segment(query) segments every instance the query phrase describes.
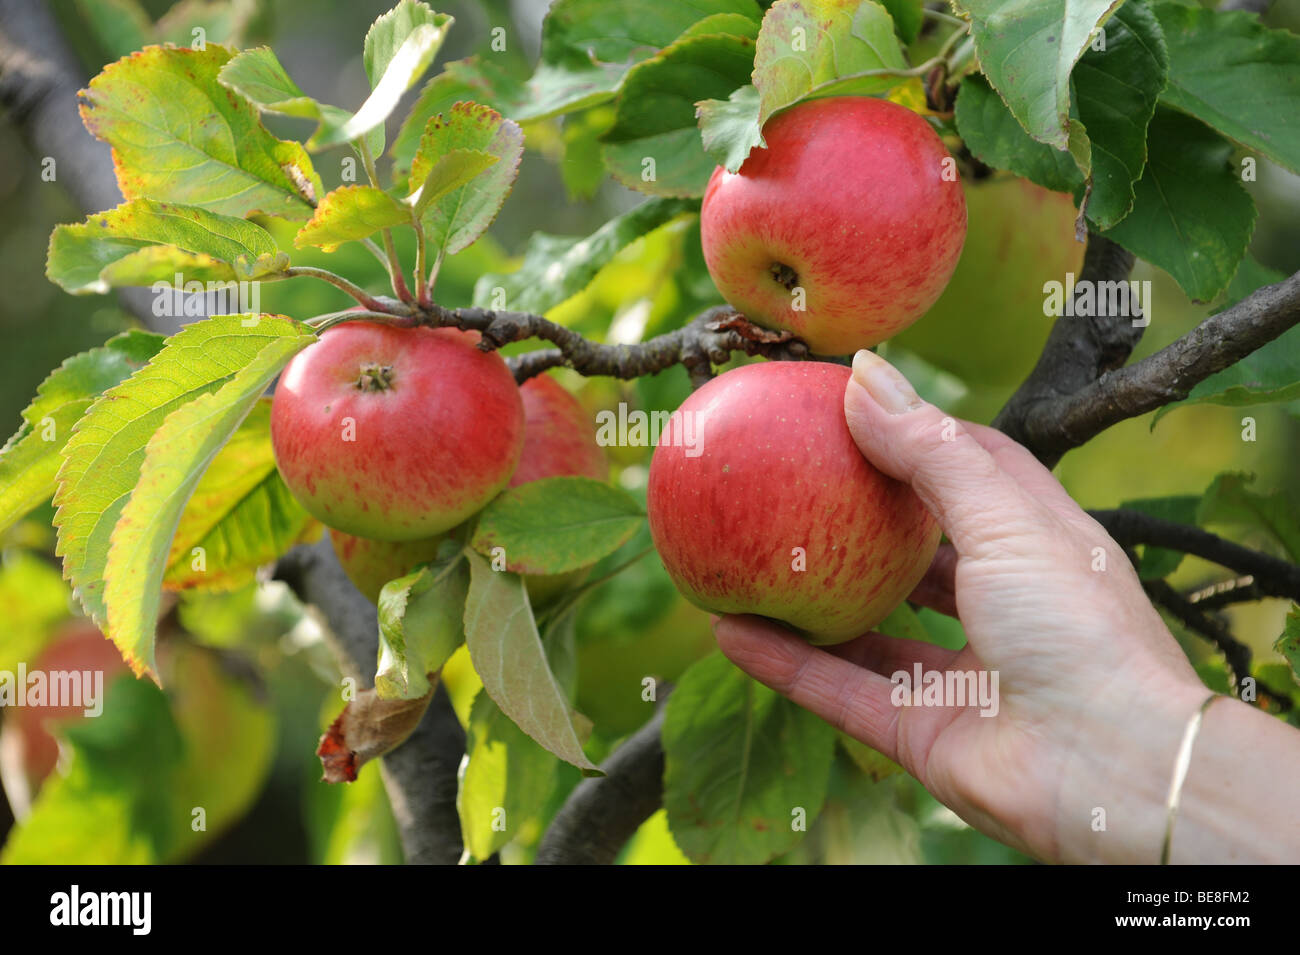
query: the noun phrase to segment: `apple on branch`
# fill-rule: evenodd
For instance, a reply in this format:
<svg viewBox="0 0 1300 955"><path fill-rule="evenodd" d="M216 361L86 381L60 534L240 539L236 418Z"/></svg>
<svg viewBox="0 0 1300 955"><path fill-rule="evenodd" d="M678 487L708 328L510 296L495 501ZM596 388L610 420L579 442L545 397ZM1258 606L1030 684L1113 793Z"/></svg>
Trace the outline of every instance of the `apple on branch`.
<svg viewBox="0 0 1300 955"><path fill-rule="evenodd" d="M756 325L792 331L816 354L839 355L876 345L912 323L938 299L958 263L966 232L966 208L954 160L930 125L916 113L886 100L861 96L809 100L775 116L763 128L767 148L754 149L736 174L717 167L707 186L701 212L701 240L707 268L723 297Z"/></svg>
<svg viewBox="0 0 1300 955"><path fill-rule="evenodd" d="M400 328L357 320L333 327L289 363L276 389L271 412L271 434L278 470L292 493L310 513L335 530L379 541L415 541L441 534L473 515L507 485L517 466L524 441L524 410L518 387L501 356L475 348L479 335L448 328Z"/></svg>

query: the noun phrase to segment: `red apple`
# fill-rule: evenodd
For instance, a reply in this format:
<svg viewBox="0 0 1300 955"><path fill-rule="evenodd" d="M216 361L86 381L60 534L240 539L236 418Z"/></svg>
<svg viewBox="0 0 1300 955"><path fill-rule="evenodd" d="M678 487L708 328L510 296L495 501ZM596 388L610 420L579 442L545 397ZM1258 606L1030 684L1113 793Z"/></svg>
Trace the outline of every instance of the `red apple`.
<svg viewBox="0 0 1300 955"><path fill-rule="evenodd" d="M593 419L576 398L551 377L540 375L527 380L521 387L526 419L524 446L519 465L510 481L512 487L549 477L580 476L602 481L608 478L608 463L602 449L595 441ZM532 604L541 606L580 583L588 573L585 569L557 575L525 575L525 581Z"/></svg>
<svg viewBox="0 0 1300 955"><path fill-rule="evenodd" d="M692 394L675 414L653 455L648 482L648 517L653 540L667 571L688 601L717 614L758 614L787 623L816 645L842 642L874 628L913 590L933 559L940 535L938 525L909 486L883 475L862 456L851 436L844 417L844 394L851 371L840 365L817 362L772 362L743 366L724 373Z"/></svg>
<svg viewBox="0 0 1300 955"><path fill-rule="evenodd" d="M331 543L343 569L356 588L372 602L377 603L381 590L386 583L410 573L416 566L433 560L445 535L409 541L380 541L359 537L330 529Z"/></svg>
<svg viewBox="0 0 1300 955"><path fill-rule="evenodd" d="M701 215L701 241L708 270L725 299L757 325L793 331L817 354L836 355L875 345L911 324L939 298L959 260L966 232L966 208L955 165L939 137L924 119L906 108L883 99L849 96L803 102L769 120L762 131L768 147L754 150L736 174L717 168L706 188Z"/></svg>
<svg viewBox="0 0 1300 955"><path fill-rule="evenodd" d="M335 326L291 361L275 390L270 427L277 465L289 489L310 513L332 528L373 540L408 541L432 537L466 520L506 486L517 465L523 444L524 416L519 391L502 357L476 349L478 335L453 329L403 328L357 321Z"/></svg>
<svg viewBox="0 0 1300 955"><path fill-rule="evenodd" d="M550 376L539 375L527 380L520 388L525 414L525 430L524 445L519 464L509 482L512 487L549 477L566 476L583 476L602 481L608 478L608 464L603 451L595 441L593 419L576 398Z"/></svg>
<svg viewBox="0 0 1300 955"><path fill-rule="evenodd" d="M7 710L0 732L0 778L12 806L19 816L25 815L42 783L57 766L59 745L52 731L61 723L85 719L86 708L66 705L18 706ZM78 619L66 625L28 666L28 673L70 671L101 673L104 693L115 676L129 670L119 650L90 621Z"/></svg>

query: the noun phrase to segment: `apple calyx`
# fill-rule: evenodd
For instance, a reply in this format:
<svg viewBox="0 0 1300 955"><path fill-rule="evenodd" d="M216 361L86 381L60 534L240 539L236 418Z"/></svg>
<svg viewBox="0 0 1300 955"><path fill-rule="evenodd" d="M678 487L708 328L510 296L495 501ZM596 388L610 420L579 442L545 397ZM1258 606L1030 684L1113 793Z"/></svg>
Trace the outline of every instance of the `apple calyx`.
<svg viewBox="0 0 1300 955"><path fill-rule="evenodd" d="M798 286L798 274L792 267L780 262L774 262L769 268L769 272L774 280L788 291L792 291Z"/></svg>
<svg viewBox="0 0 1300 955"><path fill-rule="evenodd" d="M354 385L358 390L380 392L392 389L392 366L373 363L361 364L359 375Z"/></svg>

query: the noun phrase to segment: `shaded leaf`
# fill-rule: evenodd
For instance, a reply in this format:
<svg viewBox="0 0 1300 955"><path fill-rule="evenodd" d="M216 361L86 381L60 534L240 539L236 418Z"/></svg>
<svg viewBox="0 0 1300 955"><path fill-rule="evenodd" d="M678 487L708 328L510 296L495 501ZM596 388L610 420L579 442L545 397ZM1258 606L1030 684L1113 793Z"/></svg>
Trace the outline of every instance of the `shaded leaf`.
<svg viewBox="0 0 1300 955"><path fill-rule="evenodd" d="M475 286L474 304L543 314L582 291L621 249L679 215L697 208L696 204L684 199L652 199L608 221L588 237L554 236L539 232L531 237L520 269L507 275L488 274L481 276Z"/></svg>
<svg viewBox="0 0 1300 955"><path fill-rule="evenodd" d="M664 802L673 836L681 850L696 863L761 864L792 848L803 835L791 825L800 809L811 826L825 801L837 734L829 724L747 677L718 652L687 669L668 701L662 739L665 755Z"/></svg>
<svg viewBox="0 0 1300 955"><path fill-rule="evenodd" d="M62 462L62 450L76 423L99 395L143 366L162 346L164 336L133 330L116 336L104 345L67 359L42 382L35 398L22 413L24 423L0 451L0 530L7 528L54 494L57 473Z"/></svg>
<svg viewBox="0 0 1300 955"><path fill-rule="evenodd" d="M634 67L626 76L616 104L615 123L603 136L605 160L615 178L628 187L652 195L679 196L701 196L716 164L705 152L695 114L697 101L710 98L724 99L741 85L747 85L753 67L754 41L746 37L724 34L696 36L676 41L660 53ZM654 159L654 176L647 180L645 159Z"/></svg>
<svg viewBox="0 0 1300 955"><path fill-rule="evenodd" d="M290 493L276 469L270 437L270 400L261 399L207 468L186 505L173 538L163 583L166 589L203 588L207 590L229 590L255 582L256 569L271 562L299 542L318 537L320 528Z"/></svg>
<svg viewBox="0 0 1300 955"><path fill-rule="evenodd" d="M618 549L634 535L645 517L640 505L626 493L607 484L587 477L563 477L542 478L504 491L481 512L470 544L483 555L491 556L496 548L503 548L506 567L512 572L524 574L558 574L586 567Z"/></svg>
<svg viewBox="0 0 1300 955"><path fill-rule="evenodd" d="M459 548L447 541L454 552L449 556L384 585L378 601L379 621L379 659L375 685L377 694L383 699L410 699L424 696L429 690L428 674L435 673L464 641L464 611L469 582L469 569Z"/></svg>
<svg viewBox="0 0 1300 955"><path fill-rule="evenodd" d="M958 5L970 14L973 36L980 66L1009 109L1032 138L1062 151L1069 147L1070 75L1090 41L1094 30L1119 6L1121 0L957 0Z"/></svg>
<svg viewBox="0 0 1300 955"><path fill-rule="evenodd" d="M1105 235L1173 276L1187 295L1197 301L1210 301L1227 286L1247 249L1256 215L1254 204L1230 163L1231 145L1193 118L1161 107L1151 121L1148 141L1149 159L1141 180L1136 184L1134 207L1128 216Z"/></svg>
<svg viewBox="0 0 1300 955"><path fill-rule="evenodd" d="M522 578L512 573L493 571L486 560L470 549L465 550L472 576L465 608L466 641L473 664L488 695L515 724L542 747L590 775L600 775L599 769L585 756L579 732L579 723L587 723L574 711L553 674L535 624Z"/></svg>
<svg viewBox="0 0 1300 955"><path fill-rule="evenodd" d="M869 74L905 70L907 66L894 33L893 21L884 7L870 0L778 0L767 11L759 34L752 79L760 97L759 126L775 113L805 98L882 92L901 82L902 77Z"/></svg>
<svg viewBox="0 0 1300 955"><path fill-rule="evenodd" d="M1159 2L1155 7L1170 53L1170 81L1162 96L1162 102L1199 118L1218 132L1300 174L1300 36L1285 29L1267 30L1255 15L1246 11L1224 12Z"/></svg>
<svg viewBox="0 0 1300 955"><path fill-rule="evenodd" d="M520 836L525 825L539 816L555 784L558 761L520 730L484 691L475 696L467 728L466 759L461 765L457 803L465 848L475 860L485 860L509 842Z"/></svg>

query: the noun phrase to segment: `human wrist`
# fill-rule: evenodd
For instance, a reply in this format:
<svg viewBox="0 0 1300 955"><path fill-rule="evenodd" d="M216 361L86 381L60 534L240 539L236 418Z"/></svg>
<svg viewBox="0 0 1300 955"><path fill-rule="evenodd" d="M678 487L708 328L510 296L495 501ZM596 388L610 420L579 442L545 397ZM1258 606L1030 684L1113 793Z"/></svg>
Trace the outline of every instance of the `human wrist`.
<svg viewBox="0 0 1300 955"><path fill-rule="evenodd" d="M1159 861L1168 821L1166 805L1178 751L1190 719L1197 713L1211 691L1191 675L1158 672L1143 679L1113 683L1080 714L1079 747L1068 756L1058 797L1057 860L1068 863L1150 864Z"/></svg>

